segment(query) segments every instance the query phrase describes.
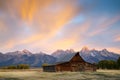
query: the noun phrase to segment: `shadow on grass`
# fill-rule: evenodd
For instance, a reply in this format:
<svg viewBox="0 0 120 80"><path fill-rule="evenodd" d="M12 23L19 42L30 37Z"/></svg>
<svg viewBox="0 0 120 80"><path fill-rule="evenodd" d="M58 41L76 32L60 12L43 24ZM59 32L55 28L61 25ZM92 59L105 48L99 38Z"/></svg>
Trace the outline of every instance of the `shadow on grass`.
<svg viewBox="0 0 120 80"><path fill-rule="evenodd" d="M22 79L14 78L0 78L0 80L20 80Z"/></svg>

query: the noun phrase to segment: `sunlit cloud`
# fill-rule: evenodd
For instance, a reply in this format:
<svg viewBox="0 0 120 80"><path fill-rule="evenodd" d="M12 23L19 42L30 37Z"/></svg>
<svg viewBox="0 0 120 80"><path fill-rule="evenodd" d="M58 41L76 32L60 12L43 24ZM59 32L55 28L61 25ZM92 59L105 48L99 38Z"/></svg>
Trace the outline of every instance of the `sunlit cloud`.
<svg viewBox="0 0 120 80"><path fill-rule="evenodd" d="M120 49L118 48L113 47L111 48L106 48L110 51L113 52L120 53Z"/></svg>
<svg viewBox="0 0 120 80"><path fill-rule="evenodd" d="M3 24L1 20L0 23L0 32L6 32L7 30L7 29L4 24L4 22Z"/></svg>
<svg viewBox="0 0 120 80"><path fill-rule="evenodd" d="M69 48L76 43L76 40L72 39L64 39L56 42L52 45L53 47L56 46L56 49L65 49Z"/></svg>
<svg viewBox="0 0 120 80"><path fill-rule="evenodd" d="M3 43L7 45L3 45L1 49L4 51L4 50L8 50L14 47L14 41L12 40L7 41L6 43Z"/></svg>
<svg viewBox="0 0 120 80"><path fill-rule="evenodd" d="M120 42L120 34L118 35L116 35L114 41L116 42Z"/></svg>
<svg viewBox="0 0 120 80"><path fill-rule="evenodd" d="M103 4L104 1L97 2L97 1L93 3L89 1L87 2L83 0L0 0L0 45L2 46L0 49L1 53L2 51L4 52L16 50L20 50L25 48L35 52L44 51L50 53L56 50L57 49L67 49L72 48L76 50L80 50L83 46L86 46L99 49L99 46L101 49L103 45L103 48L108 48L112 46L113 44L115 49L111 49L112 51L119 52L118 48L120 48L118 42L120 41L120 37L115 35L111 35L112 33L111 31L109 34L103 35L104 34L109 30L111 30L118 31L120 24L119 25L120 19L120 14L119 16L120 11L116 8L120 6L115 3L107 5L110 6L103 9L101 6L107 6ZM106 41L101 42L97 39L101 39ZM109 38L114 37L114 40ZM119 34L120 32L116 32ZM108 46L105 45L110 45Z"/></svg>

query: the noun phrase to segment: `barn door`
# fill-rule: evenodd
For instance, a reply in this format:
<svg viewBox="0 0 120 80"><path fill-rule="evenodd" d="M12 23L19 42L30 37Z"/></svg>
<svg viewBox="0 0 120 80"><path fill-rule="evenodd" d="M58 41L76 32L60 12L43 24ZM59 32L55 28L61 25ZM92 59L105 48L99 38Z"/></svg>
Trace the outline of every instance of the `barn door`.
<svg viewBox="0 0 120 80"><path fill-rule="evenodd" d="M77 66L72 66L72 71L79 72L79 71L83 71L83 67Z"/></svg>
<svg viewBox="0 0 120 80"><path fill-rule="evenodd" d="M83 65L79 66L78 67L78 71L84 71L85 70Z"/></svg>
<svg viewBox="0 0 120 80"><path fill-rule="evenodd" d="M84 71L85 70L84 65L79 64L75 64L73 65L72 66L72 71Z"/></svg>

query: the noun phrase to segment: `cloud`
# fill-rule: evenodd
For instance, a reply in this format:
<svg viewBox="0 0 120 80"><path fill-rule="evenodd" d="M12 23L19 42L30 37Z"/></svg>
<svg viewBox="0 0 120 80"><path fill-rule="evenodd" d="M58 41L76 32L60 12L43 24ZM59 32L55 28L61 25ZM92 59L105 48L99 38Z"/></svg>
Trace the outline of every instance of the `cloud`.
<svg viewBox="0 0 120 80"><path fill-rule="evenodd" d="M7 31L7 27L6 29L4 22L3 24L1 20L0 23L0 32L6 32Z"/></svg>
<svg viewBox="0 0 120 80"><path fill-rule="evenodd" d="M48 40L48 44L51 43L50 46L56 49L65 49L72 48L76 49L76 46L80 48L79 49L81 48L79 47L83 45L80 45L87 37L86 31L87 32L91 26L91 22L89 19L88 21L84 21L86 22L79 24L81 23L77 24L70 23L64 27L60 30L58 32L55 36Z"/></svg>
<svg viewBox="0 0 120 80"><path fill-rule="evenodd" d="M69 48L76 43L76 40L74 39L68 39L70 38L66 39L60 40L52 44L52 46L56 48L57 49L68 49Z"/></svg>
<svg viewBox="0 0 120 80"><path fill-rule="evenodd" d="M11 4L8 4L6 5L10 7L7 7L10 14L10 15L14 15L15 16L13 17L18 19L18 22L22 20L23 21L28 24L28 26L32 28L34 30L41 33L42 34L46 34L46 32L50 34L48 35L54 35L57 31L58 30L63 27L66 23L76 15L77 15L80 10L79 10L78 6L74 5L77 4L73 1L69 2L71 1L66 1L60 0L62 1L52 0L25 0L17 1L13 0L12 2L11 0ZM11 7L10 5L12 4L13 6ZM57 8L58 10L55 9Z"/></svg>
<svg viewBox="0 0 120 80"><path fill-rule="evenodd" d="M9 48L14 49L15 47L16 46L33 44L35 46L36 44L37 48L39 46L35 43L36 41L39 45L43 45L42 44L41 42L44 40L47 41L51 38L68 22L77 15L80 10L80 8L74 4L76 4L76 2L72 1L68 1L60 0L62 1L52 0L20 0L18 1L14 0L8 1L10 0L1 0L0 11L1 15L0 16L2 21L0 24L0 30L5 31L6 31L5 33L1 32L0 33L2 33L0 36L0 37L4 36L3 37L0 41L1 46L2 45L6 44L10 44L5 46L5 47L11 49ZM3 25L4 27L1 26ZM2 42L3 41L5 42Z"/></svg>
<svg viewBox="0 0 120 80"><path fill-rule="evenodd" d="M111 48L108 47L107 49L112 52L116 52L116 53L120 54L120 49L116 47L109 47Z"/></svg>
<svg viewBox="0 0 120 80"><path fill-rule="evenodd" d="M100 34L104 31L109 28L114 24L120 20L120 16L116 16L114 17L109 19L109 18L105 21L100 24L96 25L96 27L95 31L93 31L88 35L90 36L94 36Z"/></svg>
<svg viewBox="0 0 120 80"><path fill-rule="evenodd" d="M64 49L71 48L77 49L77 50L83 46L87 45L89 46L91 45L90 41L93 41L97 39L92 39L95 35L98 40L100 36L97 37L96 35L103 33L114 24L120 20L120 16L114 15L114 17L111 17L111 15L102 15L98 13L97 12L98 17L94 16L90 16L93 15L97 14L93 10L99 9L98 8L95 1L94 3L90 2L86 3L86 1L74 0L16 0L0 0L0 45L3 46L0 50L3 51L14 51L12 50L27 48L36 52L41 50L46 51L53 51L60 48ZM118 41L117 37L116 36L116 41ZM104 10L102 11L100 12L104 12Z"/></svg>
<svg viewBox="0 0 120 80"><path fill-rule="evenodd" d="M8 51L14 47L14 43L16 43L12 40L10 40L5 43L4 44L3 46L2 44L1 50L4 51L8 50Z"/></svg>
<svg viewBox="0 0 120 80"><path fill-rule="evenodd" d="M120 34L116 35L114 41L116 42L120 42L120 35L118 35Z"/></svg>

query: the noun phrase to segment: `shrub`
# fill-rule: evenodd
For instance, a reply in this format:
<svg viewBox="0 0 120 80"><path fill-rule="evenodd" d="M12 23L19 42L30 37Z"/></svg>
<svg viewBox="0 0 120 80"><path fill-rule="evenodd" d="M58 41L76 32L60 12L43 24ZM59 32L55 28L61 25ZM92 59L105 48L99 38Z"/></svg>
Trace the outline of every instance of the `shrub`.
<svg viewBox="0 0 120 80"><path fill-rule="evenodd" d="M29 65L25 64L17 64L19 65L14 65L3 67L1 68L4 69L29 69Z"/></svg>
<svg viewBox="0 0 120 80"><path fill-rule="evenodd" d="M10 66L8 66L7 69L16 69L16 66L12 65Z"/></svg>
<svg viewBox="0 0 120 80"><path fill-rule="evenodd" d="M44 64L41 65L43 66L48 66L49 64L48 63L44 63Z"/></svg>
<svg viewBox="0 0 120 80"><path fill-rule="evenodd" d="M18 66L17 64L17 69L29 69L29 65L25 64L19 64Z"/></svg>

